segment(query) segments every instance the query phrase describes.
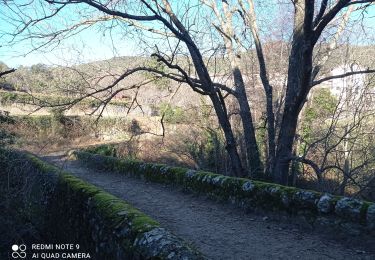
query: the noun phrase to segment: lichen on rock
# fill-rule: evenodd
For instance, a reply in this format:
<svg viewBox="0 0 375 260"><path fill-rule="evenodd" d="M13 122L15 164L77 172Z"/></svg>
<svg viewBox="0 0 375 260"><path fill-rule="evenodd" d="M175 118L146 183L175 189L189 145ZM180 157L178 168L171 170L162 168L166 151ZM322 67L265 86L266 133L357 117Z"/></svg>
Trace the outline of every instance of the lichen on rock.
<svg viewBox="0 0 375 260"><path fill-rule="evenodd" d="M318 199L316 193L312 192L313 191L300 190L296 192L293 197L294 201L297 205L300 208L309 209L313 210L316 209L316 204Z"/></svg>
<svg viewBox="0 0 375 260"><path fill-rule="evenodd" d="M323 194L319 200L317 204L318 211L322 213L329 213L333 211L334 209L334 199L332 195L325 193L327 194Z"/></svg>
<svg viewBox="0 0 375 260"><path fill-rule="evenodd" d="M218 186L222 185L225 179L225 177L223 176L216 176L216 177L212 179L212 184L216 185L220 185Z"/></svg>
<svg viewBox="0 0 375 260"><path fill-rule="evenodd" d="M250 192L254 190L255 186L251 181L246 181L242 186L242 190L246 192Z"/></svg>
<svg viewBox="0 0 375 260"><path fill-rule="evenodd" d="M168 166L163 166L161 167L160 168L160 172L163 174L167 174L169 169L171 168Z"/></svg>
<svg viewBox="0 0 375 260"><path fill-rule="evenodd" d="M136 239L133 245L136 250L142 252L142 256L147 259L159 258L168 259L187 259L185 260L194 259L204 259L201 255L196 252L185 246L183 242L163 228L155 228L141 235L141 237Z"/></svg>
<svg viewBox="0 0 375 260"><path fill-rule="evenodd" d="M350 197L345 197L337 201L335 208L335 213L345 218L348 218L354 220L360 220L361 216L361 211L363 204L363 202L357 199L349 198Z"/></svg>
<svg viewBox="0 0 375 260"><path fill-rule="evenodd" d="M188 170L185 175L186 175L187 178L193 178L197 173L197 171L193 170Z"/></svg>

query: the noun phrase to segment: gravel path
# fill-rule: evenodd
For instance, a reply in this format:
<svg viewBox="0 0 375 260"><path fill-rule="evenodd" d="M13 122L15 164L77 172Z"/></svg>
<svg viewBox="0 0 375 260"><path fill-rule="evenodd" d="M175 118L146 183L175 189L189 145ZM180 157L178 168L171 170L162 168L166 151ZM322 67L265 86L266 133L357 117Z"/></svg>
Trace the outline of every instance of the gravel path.
<svg viewBox="0 0 375 260"><path fill-rule="evenodd" d="M43 158L48 161L53 163L79 177L127 201L156 220L163 226L195 246L209 259L297 259L375 259L375 248L364 247L360 244L335 238L320 234L316 231L302 230L291 224L268 220L265 216L256 214L246 214L232 206L214 202L203 197L182 192L175 188L157 183L150 183L134 178L108 172L97 172L93 170L89 170L75 161L69 161L58 155L51 155Z"/></svg>

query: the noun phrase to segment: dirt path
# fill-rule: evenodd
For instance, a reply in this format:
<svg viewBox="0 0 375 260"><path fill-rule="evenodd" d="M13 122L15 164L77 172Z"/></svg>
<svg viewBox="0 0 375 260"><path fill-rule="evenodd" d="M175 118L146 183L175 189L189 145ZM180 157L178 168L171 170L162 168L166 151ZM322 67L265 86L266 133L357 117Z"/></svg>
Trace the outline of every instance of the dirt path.
<svg viewBox="0 0 375 260"><path fill-rule="evenodd" d="M365 250L357 245L352 249L348 242L339 241L313 232L299 229L290 224L267 220L262 216L255 214L245 214L229 205L225 205L191 194L187 194L165 185L144 182L144 181L108 172L97 172L85 168L76 161L65 161L62 156L46 156L45 159L61 167L75 175L127 201L156 220L162 225L180 237L191 243L210 259L326 259L375 259L375 252L369 253L369 248Z"/></svg>

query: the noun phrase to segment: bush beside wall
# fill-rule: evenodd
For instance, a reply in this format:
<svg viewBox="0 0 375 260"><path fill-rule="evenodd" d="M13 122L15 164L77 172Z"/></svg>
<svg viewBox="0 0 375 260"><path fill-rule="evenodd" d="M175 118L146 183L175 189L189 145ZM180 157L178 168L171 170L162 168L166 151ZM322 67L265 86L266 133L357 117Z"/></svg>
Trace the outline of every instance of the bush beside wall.
<svg viewBox="0 0 375 260"><path fill-rule="evenodd" d="M80 251L90 253L92 259L203 259L199 253L188 246L181 240L163 228L155 221L124 201L102 190L48 164L31 155L14 152L8 152L7 156L0 159L13 157L9 162L3 160L0 165L7 168L12 168L12 171L22 171L25 178L34 179L30 184L32 186L30 194L26 196L25 211L30 219L39 228L47 243L78 243L81 247Z"/></svg>
<svg viewBox="0 0 375 260"><path fill-rule="evenodd" d="M222 201L229 201L246 209L256 209L269 210L300 216L311 225L317 225L330 226L347 232L353 234L373 234L375 229L375 205L374 203L346 197L335 196L312 191L242 178L231 177L207 172L190 170L185 168L174 167L170 167L166 165L146 163L132 160L124 160L112 157L99 155L83 151L74 151L72 154L90 166L98 169L119 172L117 173L127 174L151 181L176 185L183 187L185 189L204 194Z"/></svg>

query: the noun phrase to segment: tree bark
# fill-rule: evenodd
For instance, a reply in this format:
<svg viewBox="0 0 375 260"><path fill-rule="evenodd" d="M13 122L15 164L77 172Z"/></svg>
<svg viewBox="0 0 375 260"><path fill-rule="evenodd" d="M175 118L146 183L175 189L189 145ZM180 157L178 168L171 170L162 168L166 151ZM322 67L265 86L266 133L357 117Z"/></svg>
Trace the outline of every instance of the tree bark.
<svg viewBox="0 0 375 260"><path fill-rule="evenodd" d="M233 11L227 1L222 1L222 7L221 11L214 0L203 0L203 2L213 10L219 25L213 24L216 30L219 32L223 39L230 63L235 87L235 97L239 106L240 114L245 142L246 151L245 154L248 175L252 177L261 177L263 170L263 166L261 160L252 117L251 110L247 96L245 85L240 67L241 60L240 59L233 43L236 41L233 25Z"/></svg>
<svg viewBox="0 0 375 260"><path fill-rule="evenodd" d="M273 108L273 89L269 82L268 71L267 73L266 63L264 55L261 41L259 35L259 31L256 19L254 4L252 0L248 0L249 9L247 10L242 0L240 0L239 3L244 13L243 18L244 21L249 27L253 36L259 65L260 73L260 77L265 91L266 99L267 128L268 140L268 149L265 172L268 176L273 170L273 165L274 163L276 146L275 141L275 118Z"/></svg>
<svg viewBox="0 0 375 260"><path fill-rule="evenodd" d="M230 158L232 171L234 176L240 177L244 177L244 172L238 152L234 136L226 109L225 104L221 98L218 92L209 96L213 104L216 113L218 118L219 123L224 133L226 141L226 145L225 147L228 153Z"/></svg>
<svg viewBox="0 0 375 260"><path fill-rule="evenodd" d="M231 166L234 176L243 176L243 168L237 149L236 143L227 112L226 105L219 89L215 87L210 76L207 68L203 60L201 52L192 39L188 31L185 27L173 12L170 4L168 0L162 0L165 8L165 11L169 16L172 22L179 30L178 37L181 40L186 44L192 59L196 72L204 87L204 91L208 94L213 104L220 125L224 132L226 143L226 149L229 155L231 162ZM167 21L163 20L164 24L170 25Z"/></svg>
<svg viewBox="0 0 375 260"><path fill-rule="evenodd" d="M289 59L288 78L284 110L278 138L278 144L275 161L273 176L276 182L286 185L288 181L290 159L292 155L293 144L297 128L298 117L311 87L313 45L312 40L313 36L312 25L314 10L313 1L296 0L294 3L295 9L294 27L291 53Z"/></svg>
<svg viewBox="0 0 375 260"><path fill-rule="evenodd" d="M12 73L16 71L16 69L12 68L14 69L5 70L7 71L0 72L0 78L8 74Z"/></svg>
<svg viewBox="0 0 375 260"><path fill-rule="evenodd" d="M237 98L239 105L240 111L240 115L242 122L246 147L248 171L251 177L259 177L262 175L263 167L260 157L259 149L257 144L256 139L255 131L250 108L247 97L245 86L242 75L238 67L234 67L233 71L234 81L236 86Z"/></svg>

